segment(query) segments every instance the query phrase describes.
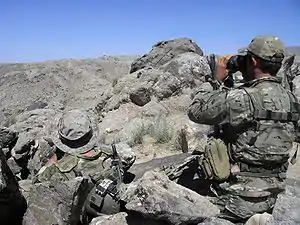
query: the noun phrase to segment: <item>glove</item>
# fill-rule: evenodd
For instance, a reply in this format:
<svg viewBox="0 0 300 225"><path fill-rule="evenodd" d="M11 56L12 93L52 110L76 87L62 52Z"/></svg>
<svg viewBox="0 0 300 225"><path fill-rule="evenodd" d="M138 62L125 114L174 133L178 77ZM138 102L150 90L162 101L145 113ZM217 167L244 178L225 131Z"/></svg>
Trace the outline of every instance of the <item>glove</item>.
<svg viewBox="0 0 300 225"><path fill-rule="evenodd" d="M229 60L233 55L225 55L223 56L218 60L216 70L216 78L221 81L224 81L227 77L228 76L227 63Z"/></svg>

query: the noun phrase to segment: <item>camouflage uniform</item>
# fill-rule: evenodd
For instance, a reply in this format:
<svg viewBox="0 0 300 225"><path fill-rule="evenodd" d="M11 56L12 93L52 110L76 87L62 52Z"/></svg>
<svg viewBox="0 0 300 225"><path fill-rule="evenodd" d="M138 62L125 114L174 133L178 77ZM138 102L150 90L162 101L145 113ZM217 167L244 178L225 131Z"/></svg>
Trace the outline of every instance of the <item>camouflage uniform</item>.
<svg viewBox="0 0 300 225"><path fill-rule="evenodd" d="M89 221L92 217L96 216L100 213L107 214L118 212L120 207L117 197L120 183L122 183L124 173L135 162L135 156L129 146L125 146L120 143L116 144L116 149L115 154L111 146L101 145L99 142L98 125L92 116L89 116L87 112L79 110L71 110L60 118L58 124L58 129L52 134L50 139L53 143L56 150L52 158L40 170L36 176L35 182L54 181L64 181L71 180L79 176L90 178L90 187L87 194L87 199L85 204L86 210L85 217L82 219Z"/></svg>
<svg viewBox="0 0 300 225"><path fill-rule="evenodd" d="M86 112L79 110L72 110L59 119L58 126L58 130L54 131L51 136L50 141L52 141L56 150L56 155L52 156L53 161L51 160L43 167L42 167L37 175L38 181L58 180L62 181L74 179L77 176L85 176L90 178L94 182L109 176L115 176L111 173L115 170L110 165L112 153L111 147L99 143L99 140L97 123L92 116L89 116ZM116 145L122 160L123 165L125 170L132 165L135 160L135 155L131 152L131 148L128 146L124 146L120 143ZM59 157L60 153L64 156Z"/></svg>
<svg viewBox="0 0 300 225"><path fill-rule="evenodd" d="M230 160L231 170L230 176L226 182L222 182L217 185L217 189L220 194L215 203L221 206L223 217L238 219L247 219L256 213L260 213L270 211L274 206L278 193L284 191L285 185L285 173L287 169L289 156L294 138L295 125L299 118L299 114L300 108L296 98L291 92L284 88L276 77L265 77L259 79L253 80L237 88L231 89L224 87L218 90L214 90L206 84L201 87L189 108L188 113L189 118L196 123L221 126L223 132L220 137L227 145ZM274 37L261 36L254 39L249 45L248 50L260 57L269 60L276 53L284 51L282 43Z"/></svg>

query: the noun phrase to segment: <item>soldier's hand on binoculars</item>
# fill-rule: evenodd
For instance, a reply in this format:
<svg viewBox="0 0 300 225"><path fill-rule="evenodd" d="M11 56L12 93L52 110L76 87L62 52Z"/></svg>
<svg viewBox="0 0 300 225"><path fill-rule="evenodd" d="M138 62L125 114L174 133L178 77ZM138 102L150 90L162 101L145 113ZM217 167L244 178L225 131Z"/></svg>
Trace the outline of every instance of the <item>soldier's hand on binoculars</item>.
<svg viewBox="0 0 300 225"><path fill-rule="evenodd" d="M225 55L221 57L220 57L217 63L216 72L216 76L218 80L223 81L224 81L227 76L228 76L227 64L228 60L234 55Z"/></svg>

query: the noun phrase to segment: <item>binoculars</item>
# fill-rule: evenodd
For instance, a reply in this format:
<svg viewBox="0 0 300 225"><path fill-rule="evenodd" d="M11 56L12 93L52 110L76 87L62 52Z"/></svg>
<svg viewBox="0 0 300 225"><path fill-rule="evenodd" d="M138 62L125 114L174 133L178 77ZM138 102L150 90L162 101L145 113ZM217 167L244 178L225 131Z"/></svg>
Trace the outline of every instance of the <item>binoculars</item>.
<svg viewBox="0 0 300 225"><path fill-rule="evenodd" d="M228 61L226 66L229 72L232 73L236 73L238 71L242 72L246 67L247 60L247 56L239 55L233 55Z"/></svg>

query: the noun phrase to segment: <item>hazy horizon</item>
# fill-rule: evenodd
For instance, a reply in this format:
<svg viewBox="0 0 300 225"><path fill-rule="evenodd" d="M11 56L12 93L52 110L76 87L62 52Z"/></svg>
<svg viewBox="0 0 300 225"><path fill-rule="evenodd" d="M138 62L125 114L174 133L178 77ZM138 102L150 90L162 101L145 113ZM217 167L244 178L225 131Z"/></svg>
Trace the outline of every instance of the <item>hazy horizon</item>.
<svg viewBox="0 0 300 225"><path fill-rule="evenodd" d="M0 43L0 62L34 62L74 58L93 58L105 55L132 55L143 54L149 51L152 45L158 41L182 37L190 38L200 46L205 53L212 53L223 54L236 52L238 48L246 46L255 35L262 34L274 34L283 40L286 46L300 46L300 40L295 31L299 29L296 24L300 24L300 3L296 0L282 0L272 1L246 0L242 1L234 0L229 1L207 0L200 1L196 0L175 1L167 0L162 1L154 0L147 2L132 0L127 2L118 0L102 1L91 0L89 1L71 0L60 1L56 0L43 2L35 0L23 2L14 0L3 0L0 9L1 28Z"/></svg>

